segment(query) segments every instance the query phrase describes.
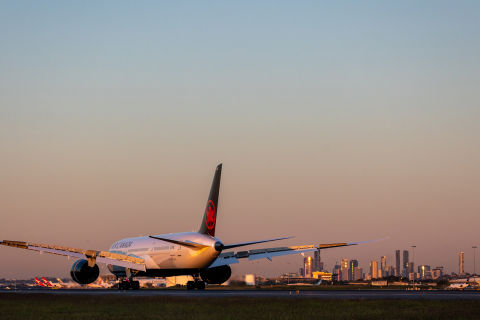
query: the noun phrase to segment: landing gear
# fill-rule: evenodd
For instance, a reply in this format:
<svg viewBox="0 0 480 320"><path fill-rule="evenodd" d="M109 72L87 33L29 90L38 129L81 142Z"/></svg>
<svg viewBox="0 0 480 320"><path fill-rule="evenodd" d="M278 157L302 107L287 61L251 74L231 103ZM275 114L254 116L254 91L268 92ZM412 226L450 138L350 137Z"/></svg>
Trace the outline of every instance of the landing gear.
<svg viewBox="0 0 480 320"><path fill-rule="evenodd" d="M195 281L195 285L198 291L199 290L205 290L205 282L203 281L198 280L200 281Z"/></svg>
<svg viewBox="0 0 480 320"><path fill-rule="evenodd" d="M140 285L139 281L131 281L131 289L135 290L139 290L140 289Z"/></svg>
<svg viewBox="0 0 480 320"><path fill-rule="evenodd" d="M200 280L197 280L193 281L188 281L187 284L187 290L195 290L193 289L201 290L205 290L205 282Z"/></svg>
<svg viewBox="0 0 480 320"><path fill-rule="evenodd" d="M127 290L129 289L136 290L140 289L140 285L139 281L134 281L130 279L121 279L118 284L118 289L121 290Z"/></svg>
<svg viewBox="0 0 480 320"><path fill-rule="evenodd" d="M124 281L123 279L119 281L118 285L118 289L121 290L127 290L129 287L129 282L125 280Z"/></svg>

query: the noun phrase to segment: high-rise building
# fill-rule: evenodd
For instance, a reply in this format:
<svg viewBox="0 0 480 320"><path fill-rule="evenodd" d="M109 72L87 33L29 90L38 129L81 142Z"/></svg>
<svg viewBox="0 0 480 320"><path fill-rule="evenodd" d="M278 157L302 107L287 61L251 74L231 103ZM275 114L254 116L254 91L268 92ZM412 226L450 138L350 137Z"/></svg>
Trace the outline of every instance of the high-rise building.
<svg viewBox="0 0 480 320"><path fill-rule="evenodd" d="M341 261L341 267L340 280L343 281L348 281L349 279L349 273L348 271L349 263L348 259L344 258Z"/></svg>
<svg viewBox="0 0 480 320"><path fill-rule="evenodd" d="M382 256L381 259L381 265L382 275L385 276L386 266L386 256Z"/></svg>
<svg viewBox="0 0 480 320"><path fill-rule="evenodd" d="M371 278L373 279L377 279L378 277L378 262L376 261L371 261L370 266L370 270Z"/></svg>
<svg viewBox="0 0 480 320"><path fill-rule="evenodd" d="M341 267L338 263L337 261L337 264L334 266L333 271L333 279L337 281L338 281L342 280L340 279L341 271Z"/></svg>
<svg viewBox="0 0 480 320"><path fill-rule="evenodd" d="M312 266L313 271L322 271L323 269L323 262L321 262L320 250L319 249L314 252L313 264L313 268Z"/></svg>
<svg viewBox="0 0 480 320"><path fill-rule="evenodd" d="M304 277L305 275L304 268L299 268L299 275L300 277Z"/></svg>
<svg viewBox="0 0 480 320"><path fill-rule="evenodd" d="M354 281L363 279L363 272L362 268L356 267L355 266L353 272L353 276L352 280Z"/></svg>
<svg viewBox="0 0 480 320"><path fill-rule="evenodd" d="M417 274L413 272L412 272L408 274L408 277L409 281L414 281L418 279Z"/></svg>
<svg viewBox="0 0 480 320"><path fill-rule="evenodd" d="M360 278L356 278L355 273L356 269L358 269L358 260L352 259L354 260L350 260L349 265L349 275L348 280L357 280Z"/></svg>
<svg viewBox="0 0 480 320"><path fill-rule="evenodd" d="M464 274L464 252L460 252L459 255L459 274Z"/></svg>
<svg viewBox="0 0 480 320"><path fill-rule="evenodd" d="M305 277L310 278L312 277L312 257L309 256L304 258L304 269Z"/></svg>
<svg viewBox="0 0 480 320"><path fill-rule="evenodd" d="M432 274L430 274L431 267L428 265L421 265L419 266L418 267L418 272L421 279L424 279L429 278L427 277Z"/></svg>
<svg viewBox="0 0 480 320"><path fill-rule="evenodd" d="M395 268L391 266L386 266L384 270L383 276L386 277L392 276L393 275L393 271Z"/></svg>
<svg viewBox="0 0 480 320"><path fill-rule="evenodd" d="M401 272L400 265L400 250L396 250L395 254L396 258L396 263L395 268L396 268L394 272L394 276L399 276Z"/></svg>
<svg viewBox="0 0 480 320"><path fill-rule="evenodd" d="M408 276L409 270L409 252L408 250L404 250L403 253L403 274L404 276Z"/></svg>
<svg viewBox="0 0 480 320"><path fill-rule="evenodd" d="M435 267L432 271L432 273L433 279L437 279L443 276L443 266L439 266Z"/></svg>
<svg viewBox="0 0 480 320"><path fill-rule="evenodd" d="M415 272L414 267L414 262L409 262L408 267L408 271L409 273L413 273Z"/></svg>

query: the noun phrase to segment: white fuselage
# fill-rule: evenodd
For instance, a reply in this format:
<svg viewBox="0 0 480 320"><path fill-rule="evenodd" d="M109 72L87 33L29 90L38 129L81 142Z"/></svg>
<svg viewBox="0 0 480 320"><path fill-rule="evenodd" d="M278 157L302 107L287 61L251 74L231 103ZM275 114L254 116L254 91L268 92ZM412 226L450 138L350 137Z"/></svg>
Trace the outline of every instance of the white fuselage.
<svg viewBox="0 0 480 320"><path fill-rule="evenodd" d="M147 273L158 272L162 270L168 271L197 269L198 270L207 268L218 256L220 252L215 249L215 244L218 240L217 238L195 232L187 232L158 235L153 237L164 238L185 242L191 242L207 246L203 248L193 248L153 238L148 236L132 238L127 238L117 241L110 247L109 251L137 257L144 259ZM126 269L109 266L110 271L115 274L121 272Z"/></svg>

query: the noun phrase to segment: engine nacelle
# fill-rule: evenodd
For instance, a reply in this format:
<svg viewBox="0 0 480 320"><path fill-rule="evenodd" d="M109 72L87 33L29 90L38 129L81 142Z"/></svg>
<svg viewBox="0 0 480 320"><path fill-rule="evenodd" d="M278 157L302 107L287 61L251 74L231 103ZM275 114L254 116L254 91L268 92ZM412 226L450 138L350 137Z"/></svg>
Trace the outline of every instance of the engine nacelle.
<svg viewBox="0 0 480 320"><path fill-rule="evenodd" d="M227 265L223 265L225 266L221 266L207 269L200 272L200 277L201 275L202 280L209 284L221 284L228 280L230 278L231 274L231 268Z"/></svg>
<svg viewBox="0 0 480 320"><path fill-rule="evenodd" d="M70 273L72 279L76 282L80 284L89 284L93 282L98 278L99 274L99 268L96 264L92 267L88 267L88 261L83 259L76 261L72 266Z"/></svg>

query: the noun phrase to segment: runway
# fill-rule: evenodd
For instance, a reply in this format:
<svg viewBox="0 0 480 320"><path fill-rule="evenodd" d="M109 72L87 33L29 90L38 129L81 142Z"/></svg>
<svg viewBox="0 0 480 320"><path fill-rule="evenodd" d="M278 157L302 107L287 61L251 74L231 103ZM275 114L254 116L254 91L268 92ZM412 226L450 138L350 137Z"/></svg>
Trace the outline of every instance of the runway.
<svg viewBox="0 0 480 320"><path fill-rule="evenodd" d="M350 300L371 300L394 299L419 300L423 299L430 300L480 300L480 291L417 291L395 290L303 290L299 291L291 290L216 290L194 291L165 289L163 290L129 290L125 291L113 290L68 290L64 289L56 290L35 290L0 291L1 293L24 294L68 295L98 295L148 297L165 297L220 298L234 297L243 298L274 298L297 299L327 299Z"/></svg>

